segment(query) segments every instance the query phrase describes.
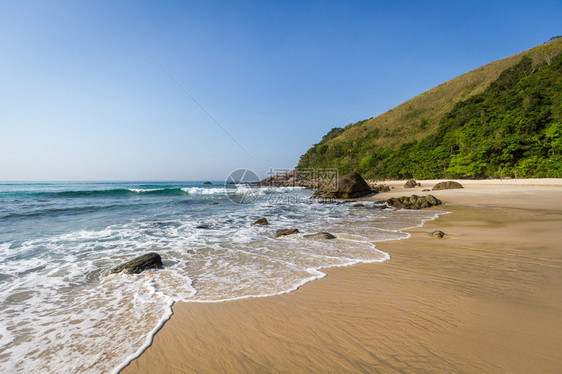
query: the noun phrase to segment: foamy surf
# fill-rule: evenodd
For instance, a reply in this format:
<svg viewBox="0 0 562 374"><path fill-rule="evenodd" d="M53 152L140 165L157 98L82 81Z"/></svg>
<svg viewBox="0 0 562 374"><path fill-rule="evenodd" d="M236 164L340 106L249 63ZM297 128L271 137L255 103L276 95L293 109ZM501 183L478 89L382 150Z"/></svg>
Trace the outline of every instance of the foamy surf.
<svg viewBox="0 0 562 374"><path fill-rule="evenodd" d="M367 208L356 209L347 204L320 204L308 199L309 192L296 188L267 188L253 204L235 204L225 195L226 187L179 184L109 184L26 186L21 190L0 191L0 199L9 196L24 203L5 204L0 232L0 283L0 372L117 372L149 346L155 333L170 316L173 302L216 302L253 297L265 297L293 291L306 283L325 276L323 268L369 262L381 262L389 259L389 254L379 251L372 242L407 238L404 228L422 225L424 221L436 218L437 212L378 210L369 202ZM161 254L165 265L163 269L148 271L138 275L106 274L113 266L152 250ZM338 236L337 240L310 240L302 234L328 231ZM301 233L279 239L274 237L275 229L297 227ZM259 217L268 217L269 227L250 226ZM56 213L28 215L30 207L40 212L49 209ZM241 191L251 187L241 185Z"/></svg>
<svg viewBox="0 0 562 374"><path fill-rule="evenodd" d="M228 191L227 190L226 188L219 188L213 187L213 188L191 187L183 187L185 188L181 188L181 190L192 195L209 195L224 194Z"/></svg>

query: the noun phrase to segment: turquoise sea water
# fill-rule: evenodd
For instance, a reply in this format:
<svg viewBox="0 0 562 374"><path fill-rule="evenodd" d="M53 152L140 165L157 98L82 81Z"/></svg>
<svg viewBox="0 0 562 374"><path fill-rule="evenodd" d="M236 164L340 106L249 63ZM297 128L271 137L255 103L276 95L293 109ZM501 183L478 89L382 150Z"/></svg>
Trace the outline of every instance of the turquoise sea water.
<svg viewBox="0 0 562 374"><path fill-rule="evenodd" d="M149 183L0 183L0 372L93 373L117 371L146 348L153 334L169 316L173 302L215 302L237 298L264 296L292 291L307 282L323 276L321 268L387 260L390 255L377 250L373 242L406 238L405 228L418 226L438 215L435 211L411 211L381 210L371 203L361 209L348 204L324 204L308 199L310 191L298 188L254 188L216 183L209 185L198 182ZM164 267L137 275L107 274L111 268L144 253L155 251L162 256ZM326 230L337 236L337 240L310 240L302 235ZM275 230L283 228L298 228L299 234L275 239ZM259 217L267 217L270 226L250 226Z"/></svg>

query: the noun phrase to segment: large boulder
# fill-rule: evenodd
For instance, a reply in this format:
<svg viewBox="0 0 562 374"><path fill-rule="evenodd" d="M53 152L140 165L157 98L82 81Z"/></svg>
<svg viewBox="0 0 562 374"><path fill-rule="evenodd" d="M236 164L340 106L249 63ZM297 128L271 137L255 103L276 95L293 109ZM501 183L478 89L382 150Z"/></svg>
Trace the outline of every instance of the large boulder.
<svg viewBox="0 0 562 374"><path fill-rule="evenodd" d="M405 183L404 188L410 188L421 187L421 184L417 182L413 179L410 179Z"/></svg>
<svg viewBox="0 0 562 374"><path fill-rule="evenodd" d="M413 196L404 196L397 198L393 198L386 200L386 204L393 207L400 209L419 209L428 208L434 206L441 205L442 201L438 199L431 195L423 196L411 195Z"/></svg>
<svg viewBox="0 0 562 374"><path fill-rule="evenodd" d="M299 230L295 228L296 229L281 229L276 231L275 237L278 238L284 236L292 235L300 232L299 231Z"/></svg>
<svg viewBox="0 0 562 374"><path fill-rule="evenodd" d="M337 238L333 235L327 232L318 232L320 233L304 235L303 237L309 239L335 239Z"/></svg>
<svg viewBox="0 0 562 374"><path fill-rule="evenodd" d="M338 178L335 186L328 187L315 192L312 197L315 198L342 198L344 199L360 197L372 193L372 189L362 177L357 172L352 172Z"/></svg>
<svg viewBox="0 0 562 374"><path fill-rule="evenodd" d="M464 187L460 184L460 183L452 181L448 181L444 182L440 182L435 185L432 189L433 190L438 190L455 189L459 189Z"/></svg>
<svg viewBox="0 0 562 374"><path fill-rule="evenodd" d="M112 269L109 273L113 273L124 272L130 274L138 274L147 269L159 268L163 266L161 258L159 254L153 252L137 257L130 261L120 265Z"/></svg>

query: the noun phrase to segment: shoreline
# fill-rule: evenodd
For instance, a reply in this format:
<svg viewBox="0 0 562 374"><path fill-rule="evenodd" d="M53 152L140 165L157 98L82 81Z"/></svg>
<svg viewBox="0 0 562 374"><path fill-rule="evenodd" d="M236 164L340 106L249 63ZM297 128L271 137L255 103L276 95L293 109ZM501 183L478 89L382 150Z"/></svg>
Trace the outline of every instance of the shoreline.
<svg viewBox="0 0 562 374"><path fill-rule="evenodd" d="M498 181L461 181L465 189L422 192L432 181L421 181L422 188L402 189L403 181L381 182L395 189L367 198L374 201L409 194L433 194L446 203L433 209L454 212L425 223L423 227L404 230L412 235L409 239L375 243L378 249L391 254L390 261L324 269L327 276L289 293L268 297L209 303L176 303L173 308L174 315L154 337L152 345L124 369L122 373L159 372L179 372L306 371L442 371L524 372L530 370L553 373L562 361L553 351L562 341L556 333L562 326L557 317L562 311L561 282L549 282L562 279L562 256L556 247L560 236L556 229L562 221L562 180L549 180L509 183ZM539 230L547 237L521 237L521 233L537 229L537 223L543 223ZM430 238L426 233L440 228L448 235L442 240ZM500 348L504 341L510 342L514 349Z"/></svg>

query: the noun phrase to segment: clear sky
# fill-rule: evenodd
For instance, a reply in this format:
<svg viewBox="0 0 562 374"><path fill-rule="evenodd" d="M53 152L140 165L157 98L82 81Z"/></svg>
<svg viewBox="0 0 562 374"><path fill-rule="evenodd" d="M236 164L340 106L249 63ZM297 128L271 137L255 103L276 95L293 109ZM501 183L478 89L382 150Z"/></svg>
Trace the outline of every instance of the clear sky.
<svg viewBox="0 0 562 374"><path fill-rule="evenodd" d="M251 168L264 178L269 168L293 168L301 155L330 129L377 115L445 81L487 63L523 51L562 33L562 1L553 1L197 1L0 1L0 180L223 180L235 168ZM353 116L354 111L405 62L404 67ZM244 150L224 132L205 110L237 140ZM202 109L175 81L200 103Z"/></svg>

